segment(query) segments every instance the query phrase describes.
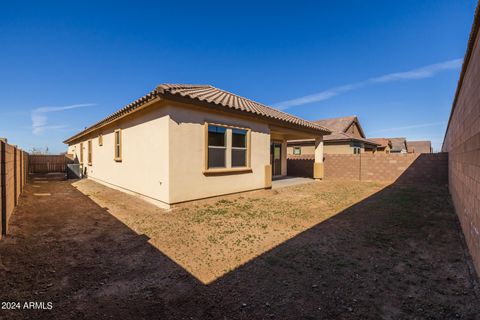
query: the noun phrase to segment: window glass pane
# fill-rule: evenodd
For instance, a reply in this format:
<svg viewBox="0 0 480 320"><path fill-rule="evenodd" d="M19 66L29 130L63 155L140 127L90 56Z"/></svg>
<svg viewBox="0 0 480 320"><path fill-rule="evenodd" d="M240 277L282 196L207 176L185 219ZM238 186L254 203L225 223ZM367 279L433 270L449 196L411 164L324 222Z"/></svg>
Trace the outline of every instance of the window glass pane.
<svg viewBox="0 0 480 320"><path fill-rule="evenodd" d="M295 154L293 155L299 155L301 154L301 150L300 147L294 147L293 153Z"/></svg>
<svg viewBox="0 0 480 320"><path fill-rule="evenodd" d="M208 151L208 168L223 168L227 165L225 163L226 153L226 149L224 148L210 148L209 146Z"/></svg>
<svg viewBox="0 0 480 320"><path fill-rule="evenodd" d="M274 159L280 159L281 157L281 151L280 147L274 146Z"/></svg>
<svg viewBox="0 0 480 320"><path fill-rule="evenodd" d="M92 161L92 142L90 141L88 141L88 162L91 163Z"/></svg>
<svg viewBox="0 0 480 320"><path fill-rule="evenodd" d="M209 125L208 128L208 145L211 146L225 146L225 138L226 128L218 126L213 126Z"/></svg>
<svg viewBox="0 0 480 320"><path fill-rule="evenodd" d="M233 128L235 129L232 129L232 147L245 148L246 146L246 130L237 129Z"/></svg>
<svg viewBox="0 0 480 320"><path fill-rule="evenodd" d="M245 167L246 165L246 149L232 149L232 167Z"/></svg>

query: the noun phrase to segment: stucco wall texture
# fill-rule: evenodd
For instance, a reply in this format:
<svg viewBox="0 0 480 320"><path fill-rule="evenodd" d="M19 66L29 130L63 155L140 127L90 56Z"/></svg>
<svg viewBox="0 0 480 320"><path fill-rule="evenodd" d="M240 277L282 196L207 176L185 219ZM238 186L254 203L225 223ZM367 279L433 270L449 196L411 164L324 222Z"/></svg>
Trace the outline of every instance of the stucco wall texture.
<svg viewBox="0 0 480 320"><path fill-rule="evenodd" d="M478 7L477 9L476 22L473 27L470 46L466 56L450 119L442 149L449 152L449 186L452 199L462 227L469 250L472 256L477 273L480 274L480 54L478 28Z"/></svg>
<svg viewBox="0 0 480 320"><path fill-rule="evenodd" d="M198 199L239 192L265 188L265 167L270 162L270 129L268 124L217 112L208 112L203 109L181 105L167 105L157 108L149 108L122 119L68 146L68 153L74 155L83 164L84 172L89 178L117 189L135 194L159 206L168 208L171 204ZM205 122L247 128L251 130L250 137L251 141L250 162L251 171L227 174L209 175L204 174L205 148ZM114 133L115 129L121 129L122 145L122 161L114 161ZM92 140L92 163L88 164L88 140ZM81 160L80 141L83 145L83 161ZM103 145L99 145L99 133L103 138Z"/></svg>

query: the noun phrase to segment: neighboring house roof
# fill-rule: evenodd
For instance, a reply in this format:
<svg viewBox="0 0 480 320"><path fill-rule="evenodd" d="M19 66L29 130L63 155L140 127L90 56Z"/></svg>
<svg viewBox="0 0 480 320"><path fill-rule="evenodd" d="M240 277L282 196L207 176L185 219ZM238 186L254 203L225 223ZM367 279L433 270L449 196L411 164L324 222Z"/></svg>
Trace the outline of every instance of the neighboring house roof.
<svg viewBox="0 0 480 320"><path fill-rule="evenodd" d="M324 138L324 142L346 141L359 141L367 144L374 145L379 145L375 142L370 140L371 139L359 138L354 136L350 134L341 132L336 132L329 135L325 135Z"/></svg>
<svg viewBox="0 0 480 320"><path fill-rule="evenodd" d="M228 111L242 113L246 113L263 118L273 120L280 123L292 125L312 131L316 131L322 134L330 134L330 130L319 124L302 119L254 101L214 87L209 85L168 84L162 84L146 95L138 99L93 125L64 141L65 144L107 124L114 121L118 118L133 112L148 103L158 98L199 105L224 111Z"/></svg>
<svg viewBox="0 0 480 320"><path fill-rule="evenodd" d="M407 141L407 147L409 152L416 153L431 153L432 150L431 145L431 141Z"/></svg>
<svg viewBox="0 0 480 320"><path fill-rule="evenodd" d="M365 135L362 128L360 124L357 116L353 115L353 116L342 117L326 119L322 119L314 121L314 122L323 126L329 129L333 132L345 132L352 124L352 123L356 122L362 137L365 137Z"/></svg>
<svg viewBox="0 0 480 320"><path fill-rule="evenodd" d="M357 141L372 145L379 145L379 144L369 139L359 138L347 133L340 132L340 133L336 132L328 135L323 136L323 141L326 143L330 143L350 141ZM315 140L311 139L300 139L298 140L290 140L286 143L290 146L301 145L308 145L315 144Z"/></svg>
<svg viewBox="0 0 480 320"><path fill-rule="evenodd" d="M399 151L406 150L407 152L406 138L402 137L400 138L388 138L391 142L392 146L391 151L395 152L396 151L401 152Z"/></svg>
<svg viewBox="0 0 480 320"><path fill-rule="evenodd" d="M392 142L387 138L369 138L367 139L376 143L378 143L379 147L384 148L388 147L388 146L392 147Z"/></svg>
<svg viewBox="0 0 480 320"><path fill-rule="evenodd" d="M349 116L345 117L342 117L326 119L322 119L314 121L313 122L323 126L332 131L332 133L324 136L324 141L328 143L328 142L345 141L357 141L372 145L377 145L377 143L362 137L366 137L365 136L358 120L357 116ZM346 132L353 123L356 123L359 129L362 138L356 137L351 134ZM300 140L300 142L305 142L310 140ZM298 139L295 143L299 144Z"/></svg>
<svg viewBox="0 0 480 320"><path fill-rule="evenodd" d="M390 140L386 138L369 138L368 140L372 141L378 144L379 146L380 147L385 148L391 144Z"/></svg>

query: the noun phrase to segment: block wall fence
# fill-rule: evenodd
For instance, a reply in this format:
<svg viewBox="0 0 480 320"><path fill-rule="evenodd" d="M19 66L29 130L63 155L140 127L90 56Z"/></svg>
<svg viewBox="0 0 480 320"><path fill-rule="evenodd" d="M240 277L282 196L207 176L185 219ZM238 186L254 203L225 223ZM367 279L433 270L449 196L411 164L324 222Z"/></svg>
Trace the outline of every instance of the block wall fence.
<svg viewBox="0 0 480 320"><path fill-rule="evenodd" d="M0 202L1 216L0 214L1 229L0 238L8 232L8 222L12 214L15 207L18 203L19 198L27 181L28 175L28 154L25 152L17 148L2 141L0 141Z"/></svg>
<svg viewBox="0 0 480 320"><path fill-rule="evenodd" d="M463 64L442 149L449 153L449 187L453 202L471 255L477 272L480 276L480 74L479 19L479 7L477 7L467 50Z"/></svg>
<svg viewBox="0 0 480 320"><path fill-rule="evenodd" d="M418 154L375 154L365 153L363 154L324 154L324 180L374 181L381 181L416 184L421 183L448 184L448 153ZM312 177L313 159L307 157L297 158L292 157L288 158L287 175L297 176Z"/></svg>

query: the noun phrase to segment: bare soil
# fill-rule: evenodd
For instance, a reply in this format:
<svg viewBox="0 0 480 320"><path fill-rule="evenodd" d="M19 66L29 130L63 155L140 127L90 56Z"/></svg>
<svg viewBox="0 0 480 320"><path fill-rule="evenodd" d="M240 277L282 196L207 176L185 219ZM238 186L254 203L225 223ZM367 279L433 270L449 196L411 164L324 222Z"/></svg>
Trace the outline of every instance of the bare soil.
<svg viewBox="0 0 480 320"><path fill-rule="evenodd" d="M0 319L130 318L135 319L395 319L479 319L480 309L475 277L472 273L446 186L389 186L379 183L344 182L321 182L223 197L185 204L166 212L139 199L86 180L73 182L36 180L25 189L11 222L9 235L0 242L0 301L5 302L53 302L52 310L0 310Z"/></svg>

